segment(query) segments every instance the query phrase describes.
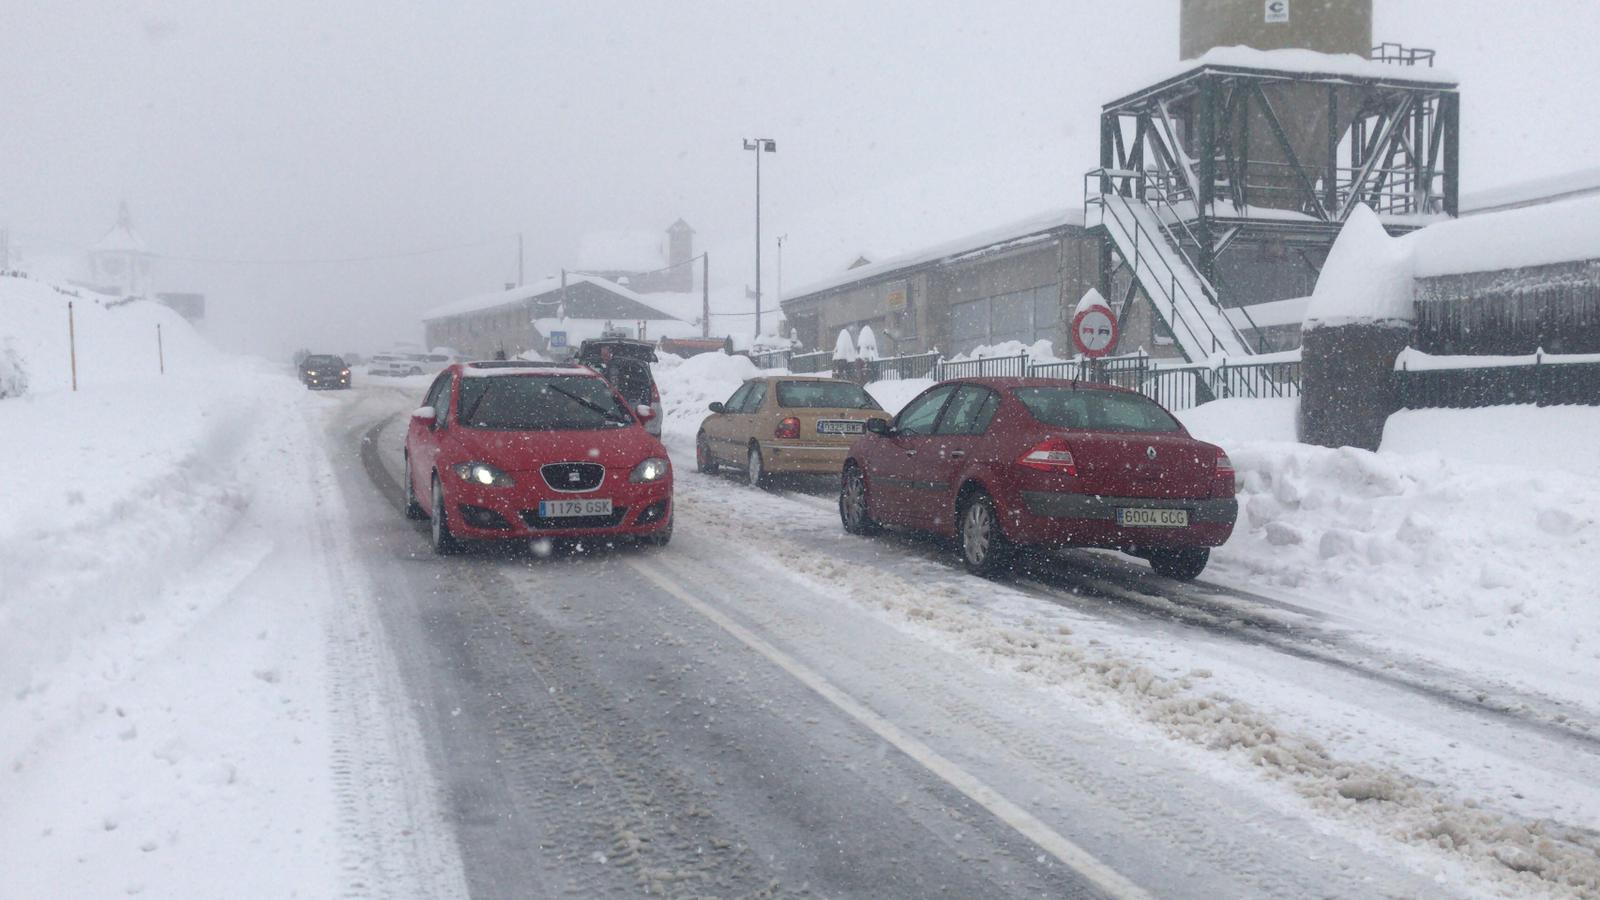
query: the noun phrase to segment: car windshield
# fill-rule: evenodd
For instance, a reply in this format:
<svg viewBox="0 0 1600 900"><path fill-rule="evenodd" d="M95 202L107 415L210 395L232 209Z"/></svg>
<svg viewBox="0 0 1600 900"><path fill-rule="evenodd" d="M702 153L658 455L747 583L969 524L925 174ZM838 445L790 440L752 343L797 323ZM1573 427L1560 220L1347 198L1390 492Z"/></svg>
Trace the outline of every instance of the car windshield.
<svg viewBox="0 0 1600 900"><path fill-rule="evenodd" d="M1182 431L1182 426L1159 406L1141 395L1117 391L1063 387L1030 387L1016 389L1015 394L1035 419L1046 425L1069 429L1102 431L1167 433Z"/></svg>
<svg viewBox="0 0 1600 900"><path fill-rule="evenodd" d="M525 376L468 377L462 381L458 421L464 427L491 430L562 431L626 427L636 421L604 380L591 376Z"/></svg>
<svg viewBox="0 0 1600 900"><path fill-rule="evenodd" d="M304 365L308 367L319 367L336 366L341 367L345 364L341 357L328 355L315 355L305 358Z"/></svg>
<svg viewBox="0 0 1600 900"><path fill-rule="evenodd" d="M780 381L777 386L777 398L779 406L789 408L833 408L878 410L882 407L861 387L853 383L844 381L820 381Z"/></svg>

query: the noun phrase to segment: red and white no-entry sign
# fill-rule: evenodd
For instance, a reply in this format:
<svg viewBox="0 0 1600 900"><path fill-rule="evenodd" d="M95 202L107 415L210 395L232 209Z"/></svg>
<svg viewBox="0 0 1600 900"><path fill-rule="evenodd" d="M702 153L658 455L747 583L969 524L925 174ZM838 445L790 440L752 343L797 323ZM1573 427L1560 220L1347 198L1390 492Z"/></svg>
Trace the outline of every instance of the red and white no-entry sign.
<svg viewBox="0 0 1600 900"><path fill-rule="evenodd" d="M1118 326L1111 308L1095 305L1080 310L1071 322L1072 339L1076 347L1083 355L1094 358L1106 355L1116 346L1118 335Z"/></svg>

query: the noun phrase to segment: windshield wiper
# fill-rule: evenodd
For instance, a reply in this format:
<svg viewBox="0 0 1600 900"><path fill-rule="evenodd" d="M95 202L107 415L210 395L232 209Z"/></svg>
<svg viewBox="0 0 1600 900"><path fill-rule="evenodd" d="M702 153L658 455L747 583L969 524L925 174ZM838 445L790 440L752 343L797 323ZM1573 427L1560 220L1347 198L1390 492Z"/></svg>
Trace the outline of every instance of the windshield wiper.
<svg viewBox="0 0 1600 900"><path fill-rule="evenodd" d="M492 379L485 379L486 383L481 394L474 400L470 408L465 411L460 417L463 420L470 423L472 419L473 415L491 390L492 384Z"/></svg>
<svg viewBox="0 0 1600 900"><path fill-rule="evenodd" d="M621 424L629 424L633 421L631 416L619 415L615 409L608 409L592 401L552 385L545 385L549 390L568 398L597 413L607 420Z"/></svg>

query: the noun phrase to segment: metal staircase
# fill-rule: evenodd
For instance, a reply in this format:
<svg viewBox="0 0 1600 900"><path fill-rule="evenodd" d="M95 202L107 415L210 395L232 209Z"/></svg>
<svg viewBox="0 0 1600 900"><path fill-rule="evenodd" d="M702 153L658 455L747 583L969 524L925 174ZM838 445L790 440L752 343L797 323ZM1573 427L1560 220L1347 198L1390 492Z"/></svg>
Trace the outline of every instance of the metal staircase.
<svg viewBox="0 0 1600 900"><path fill-rule="evenodd" d="M1218 356L1236 358L1250 356L1253 350L1217 301L1217 292L1194 267L1181 248L1181 239L1170 229L1183 227L1181 218L1170 207L1164 212L1142 199L1102 188L1113 178L1139 175L1105 170L1091 171L1086 180L1085 202L1086 226L1104 228L1186 359L1197 364Z"/></svg>

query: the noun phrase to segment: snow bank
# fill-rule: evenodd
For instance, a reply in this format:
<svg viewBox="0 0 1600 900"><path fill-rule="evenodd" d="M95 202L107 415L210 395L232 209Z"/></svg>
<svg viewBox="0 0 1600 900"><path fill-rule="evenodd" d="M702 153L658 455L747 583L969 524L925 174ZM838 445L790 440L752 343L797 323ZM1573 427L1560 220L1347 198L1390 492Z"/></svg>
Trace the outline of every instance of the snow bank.
<svg viewBox="0 0 1600 900"><path fill-rule="evenodd" d="M866 391L892 416L898 413L906 404L935 383L931 378L890 380L871 383L865 386Z"/></svg>
<svg viewBox="0 0 1600 900"><path fill-rule="evenodd" d="M1364 205L1358 205L1340 231L1318 279L1305 315L1305 329L1361 323L1407 326L1413 318L1413 265L1408 238L1390 238L1375 213Z"/></svg>
<svg viewBox="0 0 1600 900"><path fill-rule="evenodd" d="M1379 452L1384 454L1433 455L1460 462L1512 467L1523 472L1565 472L1591 479L1600 477L1600 407L1511 405L1476 409L1442 409L1402 410L1388 418ZM1525 440L1507 441L1509 435L1526 436ZM1595 563L1600 567L1600 550L1596 550Z"/></svg>
<svg viewBox="0 0 1600 900"><path fill-rule="evenodd" d="M1407 237L1415 242L1416 276L1424 277L1506 269L1600 258L1600 196L1587 196L1551 203L1477 215L1432 225Z"/></svg>
<svg viewBox="0 0 1600 900"><path fill-rule="evenodd" d="M1256 590L1275 584L1332 613L1365 623L1375 634L1426 635L1445 659L1463 665L1493 658L1512 677L1548 685L1544 672L1593 672L1600 657L1600 604L1593 601L1592 574L1600 567L1600 409L1571 407L1409 411L1390 417L1380 453L1293 444L1295 400L1235 400L1212 402L1179 414L1194 435L1225 447L1238 471L1240 519L1232 539L1213 554L1215 575ZM1507 441L1508 435L1538 435L1537 440Z"/></svg>
<svg viewBox="0 0 1600 900"><path fill-rule="evenodd" d="M1045 363L1066 361L1056 357L1052 341L1043 339L1031 344L1026 344L1020 341L1008 341L990 345L980 345L967 352L951 357L946 361L954 362L984 358L1013 357L1026 353L1032 363Z"/></svg>
<svg viewBox="0 0 1600 900"><path fill-rule="evenodd" d="M718 352L695 355L686 359L668 354L661 354L653 369L664 410L663 441L683 447L691 447L700 425L709 412L709 403L727 401L744 381L764 373L748 357Z"/></svg>

